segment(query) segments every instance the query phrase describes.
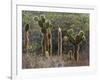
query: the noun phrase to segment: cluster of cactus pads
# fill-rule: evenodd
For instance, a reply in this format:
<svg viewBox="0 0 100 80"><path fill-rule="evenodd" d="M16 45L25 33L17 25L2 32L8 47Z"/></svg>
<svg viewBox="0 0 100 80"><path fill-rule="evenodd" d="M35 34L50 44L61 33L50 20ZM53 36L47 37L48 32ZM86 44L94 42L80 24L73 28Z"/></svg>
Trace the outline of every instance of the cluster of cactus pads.
<svg viewBox="0 0 100 80"><path fill-rule="evenodd" d="M47 57L52 56L52 37L51 30L52 26L51 22L47 19L46 18L44 15L40 15L39 17L37 16L34 17L34 21L36 21L37 22L41 29L42 38L41 42L42 48L42 54ZM66 36L64 36L64 40L67 41L68 41L72 44L74 45L74 52L71 51L72 54L73 52L74 58L77 62L79 59L79 54L80 44L84 39L85 41L85 35L83 31L78 32L80 33L74 34L76 33L72 30L74 29L70 29L66 31ZM62 56L62 32L60 27L58 27L58 55ZM25 28L26 35L25 42L27 47L28 45L28 40L29 42L28 38L28 34L29 26L28 23Z"/></svg>

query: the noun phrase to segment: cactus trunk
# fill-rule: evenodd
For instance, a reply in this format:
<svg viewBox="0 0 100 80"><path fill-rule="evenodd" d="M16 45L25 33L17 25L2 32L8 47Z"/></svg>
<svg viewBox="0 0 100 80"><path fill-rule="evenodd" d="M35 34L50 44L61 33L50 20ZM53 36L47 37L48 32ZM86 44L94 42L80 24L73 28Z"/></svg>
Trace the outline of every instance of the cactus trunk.
<svg viewBox="0 0 100 80"><path fill-rule="evenodd" d="M28 53L29 43L29 35L28 31L25 31L25 44L24 42L26 53Z"/></svg>
<svg viewBox="0 0 100 80"><path fill-rule="evenodd" d="M51 57L52 55L52 37L51 37L49 42L50 42L49 47L49 51ZM49 35L51 36L51 34Z"/></svg>
<svg viewBox="0 0 100 80"><path fill-rule="evenodd" d="M43 53L44 55L47 49L46 46L46 40L47 42L46 37L46 33L44 33L43 42Z"/></svg>
<svg viewBox="0 0 100 80"><path fill-rule="evenodd" d="M49 29L47 29L46 36L45 41L46 39L46 51L48 51L50 57L51 54L52 56L52 41L51 34L51 30Z"/></svg>
<svg viewBox="0 0 100 80"><path fill-rule="evenodd" d="M58 30L58 55L61 56L62 56L62 33L60 27Z"/></svg>
<svg viewBox="0 0 100 80"><path fill-rule="evenodd" d="M79 44L76 44L75 46L75 50L74 57L76 61L79 61L79 47L80 49Z"/></svg>
<svg viewBox="0 0 100 80"><path fill-rule="evenodd" d="M50 52L49 51L49 40L48 33L48 29L46 33L45 32L46 38L45 36L46 44L46 51Z"/></svg>
<svg viewBox="0 0 100 80"><path fill-rule="evenodd" d="M49 31L47 30L44 34L43 32L42 43L42 53L45 54L46 50L49 54L50 56L52 53L52 46L51 33L49 29Z"/></svg>
<svg viewBox="0 0 100 80"><path fill-rule="evenodd" d="M48 31L47 30L44 34L43 32L42 39L42 43L41 41L42 45L41 43L42 47L42 54L44 55L46 51L50 52L49 49L50 42L49 35Z"/></svg>
<svg viewBox="0 0 100 80"><path fill-rule="evenodd" d="M48 29L48 41L49 45L48 46L49 50L48 48L49 54L51 57L52 55L52 36L51 31L52 30Z"/></svg>
<svg viewBox="0 0 100 80"><path fill-rule="evenodd" d="M41 43L42 49L42 53L44 56L45 50L45 45L44 34L42 34L42 39Z"/></svg>
<svg viewBox="0 0 100 80"><path fill-rule="evenodd" d="M46 49L46 33L42 33L42 39L41 43L42 47L42 54L45 55Z"/></svg>

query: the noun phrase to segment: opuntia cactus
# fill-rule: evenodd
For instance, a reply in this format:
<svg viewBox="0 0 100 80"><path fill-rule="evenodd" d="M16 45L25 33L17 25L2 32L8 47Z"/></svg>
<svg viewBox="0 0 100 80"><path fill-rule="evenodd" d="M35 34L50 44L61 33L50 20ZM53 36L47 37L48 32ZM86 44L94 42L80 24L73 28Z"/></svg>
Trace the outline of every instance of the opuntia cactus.
<svg viewBox="0 0 100 80"><path fill-rule="evenodd" d="M78 34L74 35L75 34L73 30L74 29L69 29L71 30L67 30L67 33L68 41L73 44L75 48L74 55L75 60L78 61L79 60L79 56L80 44L84 39L85 41L85 35L83 31L80 31Z"/></svg>
<svg viewBox="0 0 100 80"><path fill-rule="evenodd" d="M39 27L40 25L42 36L42 43L41 41L42 45L41 43L42 47L42 52L44 55L46 51L48 51L50 56L50 53L51 55L52 50L51 46L52 48L52 44L51 40L52 42L51 29L50 29L52 26L50 21L46 19L44 15L40 15L40 17L35 16L34 19L36 22L37 20Z"/></svg>
<svg viewBox="0 0 100 80"><path fill-rule="evenodd" d="M29 24L26 24L25 27L25 31L24 38L25 40L24 45L27 53L28 53L29 43Z"/></svg>

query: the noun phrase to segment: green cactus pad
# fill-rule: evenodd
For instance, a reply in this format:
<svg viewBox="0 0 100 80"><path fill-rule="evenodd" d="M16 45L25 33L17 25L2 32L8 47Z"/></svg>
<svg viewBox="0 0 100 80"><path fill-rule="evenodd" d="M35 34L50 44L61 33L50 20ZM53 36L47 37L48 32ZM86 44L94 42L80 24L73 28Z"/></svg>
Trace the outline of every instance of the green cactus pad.
<svg viewBox="0 0 100 80"><path fill-rule="evenodd" d="M29 24L26 24L25 29L25 31L28 31L29 29Z"/></svg>
<svg viewBox="0 0 100 80"><path fill-rule="evenodd" d="M36 21L40 20L39 19L39 18L40 17L36 16L32 18Z"/></svg>

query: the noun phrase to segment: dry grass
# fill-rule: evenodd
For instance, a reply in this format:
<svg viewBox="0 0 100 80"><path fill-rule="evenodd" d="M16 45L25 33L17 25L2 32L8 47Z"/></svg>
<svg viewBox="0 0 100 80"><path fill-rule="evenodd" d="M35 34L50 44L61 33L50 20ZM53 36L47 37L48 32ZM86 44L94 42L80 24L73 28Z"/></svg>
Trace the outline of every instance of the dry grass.
<svg viewBox="0 0 100 80"><path fill-rule="evenodd" d="M88 66L89 64L89 57L88 59L87 55L80 55L80 60L77 62L75 61L73 57L72 56L70 60L70 56L66 54L62 54L64 55L61 57L57 56L53 56L48 58L41 55L37 55L27 54L23 54L22 59L22 65L23 69L24 69L28 68L26 69L31 68L45 68L60 67L65 67L72 66L70 67L77 66Z"/></svg>

